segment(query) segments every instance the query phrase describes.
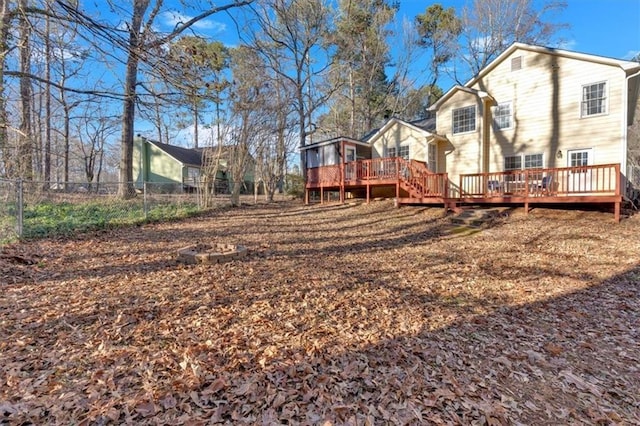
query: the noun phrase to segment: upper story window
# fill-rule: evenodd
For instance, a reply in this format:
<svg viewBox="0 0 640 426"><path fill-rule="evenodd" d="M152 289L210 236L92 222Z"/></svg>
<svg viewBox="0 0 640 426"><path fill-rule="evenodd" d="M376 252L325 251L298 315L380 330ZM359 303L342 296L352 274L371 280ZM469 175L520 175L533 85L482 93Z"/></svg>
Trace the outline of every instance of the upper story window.
<svg viewBox="0 0 640 426"><path fill-rule="evenodd" d="M468 107L459 108L453 110L452 116L453 122L452 126L453 130L452 129L453 134L456 134L474 131L476 128L476 106L470 106Z"/></svg>
<svg viewBox="0 0 640 426"><path fill-rule="evenodd" d="M606 81L592 84L582 86L581 117L585 117L604 114L606 113L607 95Z"/></svg>
<svg viewBox="0 0 640 426"><path fill-rule="evenodd" d="M505 102L497 105L494 109L494 120L495 124L498 129L508 129L512 127L512 106L511 102Z"/></svg>

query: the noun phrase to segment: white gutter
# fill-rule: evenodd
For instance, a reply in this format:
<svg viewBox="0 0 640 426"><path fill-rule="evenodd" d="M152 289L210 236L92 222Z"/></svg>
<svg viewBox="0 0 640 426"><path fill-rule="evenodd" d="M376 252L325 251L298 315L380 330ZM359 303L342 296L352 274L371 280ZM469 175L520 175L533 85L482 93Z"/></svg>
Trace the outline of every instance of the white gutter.
<svg viewBox="0 0 640 426"><path fill-rule="evenodd" d="M621 172L626 177L628 172L627 167L628 143L628 117L629 107L628 103L629 81L632 78L640 76L640 70L626 77L625 82L625 86L623 90L623 109L622 132L622 141ZM626 196L626 188L621 188L621 192ZM640 81L636 87L637 92L640 88Z"/></svg>

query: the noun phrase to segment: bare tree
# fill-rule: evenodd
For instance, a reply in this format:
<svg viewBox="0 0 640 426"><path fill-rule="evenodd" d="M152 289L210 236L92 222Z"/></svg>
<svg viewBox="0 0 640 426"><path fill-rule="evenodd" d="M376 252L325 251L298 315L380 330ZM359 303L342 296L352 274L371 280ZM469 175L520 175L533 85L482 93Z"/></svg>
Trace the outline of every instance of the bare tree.
<svg viewBox="0 0 640 426"><path fill-rule="evenodd" d="M97 21L73 4L64 0L56 0L57 4L62 7L72 20L80 23L83 27L100 41L109 43L111 48L123 51L126 58L123 80L123 103L121 124L122 130L120 143L121 147L120 180L119 195L125 198L133 196L133 155L134 125L139 84L139 71L140 65L152 62L147 52L155 52L158 47L169 43L196 23L214 14L252 3L253 0L235 0L225 5L209 7L196 16L176 25L172 31L167 34L158 33L155 28L155 22L164 10L165 5L163 0L134 0L129 16L125 18L125 24L127 29L126 36L122 37L120 27L122 23L118 22L117 26L105 24ZM112 10L122 10L121 5L112 5Z"/></svg>
<svg viewBox="0 0 640 426"><path fill-rule="evenodd" d="M78 153L83 166L86 180L89 190L98 189L108 140L117 133L117 126L118 122L115 116L110 117L108 113L98 106L89 104L85 104L85 108L83 113L77 120L75 132L78 137Z"/></svg>
<svg viewBox="0 0 640 426"><path fill-rule="evenodd" d="M566 27L566 24L555 23L547 20L549 16L566 8L566 2L561 0L546 0L542 2L534 2L534 0L473 0L472 5L463 7L461 18L462 22L463 52L459 57L466 63L473 75L477 74L503 51L514 42L519 42L535 44L549 44L559 29ZM541 7L535 7L541 3Z"/></svg>
<svg viewBox="0 0 640 426"><path fill-rule="evenodd" d="M8 119L6 99L5 72L6 60L10 50L8 41L11 19L16 10L11 8L12 4L11 0L0 0L0 157L2 157L2 169L0 173L10 177L13 173L14 169L11 159L12 156L10 151L9 134L8 130L10 126Z"/></svg>
<svg viewBox="0 0 640 426"><path fill-rule="evenodd" d="M245 180L246 171L248 166L253 165L251 154L259 139L264 132L267 112L265 107L265 93L264 89L266 82L259 77L262 73L256 70L264 70L264 63L254 50L245 46L241 46L232 51L231 67L234 79L231 89L231 110L234 116L232 127L231 143L227 146L228 155L227 166L231 181L231 205L236 206L240 205L239 195Z"/></svg>
<svg viewBox="0 0 640 426"><path fill-rule="evenodd" d="M290 85L293 91L292 102L296 112L296 123L299 148L305 147L307 139L315 130L312 118L317 110L325 103L329 96L327 92L316 91L312 86L316 79L321 79L330 65L329 57L325 41L329 30L330 7L322 0L262 0L259 4L256 14L260 31L254 35L250 43L264 59L268 67ZM306 173L303 152L300 152L300 162L303 177Z"/></svg>

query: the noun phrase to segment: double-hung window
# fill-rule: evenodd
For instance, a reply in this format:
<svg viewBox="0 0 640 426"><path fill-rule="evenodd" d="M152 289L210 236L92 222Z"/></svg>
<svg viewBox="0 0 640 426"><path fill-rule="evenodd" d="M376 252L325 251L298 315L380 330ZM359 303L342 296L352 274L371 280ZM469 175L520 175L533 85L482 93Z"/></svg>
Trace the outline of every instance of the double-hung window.
<svg viewBox="0 0 640 426"><path fill-rule="evenodd" d="M387 157L390 158L396 157L396 147L388 147L387 150Z"/></svg>
<svg viewBox="0 0 640 426"><path fill-rule="evenodd" d="M524 154L524 169L543 169L543 154ZM529 180L542 180L542 173L529 173Z"/></svg>
<svg viewBox="0 0 640 426"><path fill-rule="evenodd" d="M497 129L508 129L512 127L512 106L511 102L505 102L497 105L494 109L494 119L495 125Z"/></svg>
<svg viewBox="0 0 640 426"><path fill-rule="evenodd" d="M401 146L399 147L398 156L406 160L409 160L410 155L409 146L407 145L405 146Z"/></svg>
<svg viewBox="0 0 640 426"><path fill-rule="evenodd" d="M528 169L543 169L543 154L528 154L508 156L504 156L504 171ZM524 174L516 174L507 176L507 180L524 180ZM529 173L529 180L538 180L542 178L541 173Z"/></svg>
<svg viewBox="0 0 640 426"><path fill-rule="evenodd" d="M597 115L606 114L607 110L607 86L606 81L582 86L581 115L581 117L585 117Z"/></svg>
<svg viewBox="0 0 640 426"><path fill-rule="evenodd" d="M456 134L474 131L476 128L476 106L469 106L461 108L454 109L452 113L452 130L453 134Z"/></svg>
<svg viewBox="0 0 640 426"><path fill-rule="evenodd" d="M516 155L514 156L504 156L504 171L521 170L522 168L522 155ZM518 181L522 179L519 173L512 173L514 174L509 174L505 176L505 181Z"/></svg>

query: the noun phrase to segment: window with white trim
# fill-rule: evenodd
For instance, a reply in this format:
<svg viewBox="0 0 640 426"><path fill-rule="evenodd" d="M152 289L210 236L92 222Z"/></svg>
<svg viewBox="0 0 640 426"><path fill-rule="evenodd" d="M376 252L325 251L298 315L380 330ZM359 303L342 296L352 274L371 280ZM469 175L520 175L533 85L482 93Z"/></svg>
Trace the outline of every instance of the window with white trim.
<svg viewBox="0 0 640 426"><path fill-rule="evenodd" d="M494 121L496 128L501 129L508 129L512 127L512 111L511 102L504 102L506 103L501 103L494 107Z"/></svg>
<svg viewBox="0 0 640 426"><path fill-rule="evenodd" d="M582 86L581 117L585 117L604 114L608 111L606 110L607 98L607 92L606 81Z"/></svg>
<svg viewBox="0 0 640 426"><path fill-rule="evenodd" d="M543 154L524 154L524 169L543 169ZM530 173L529 176L530 180L542 180L542 173Z"/></svg>
<svg viewBox="0 0 640 426"><path fill-rule="evenodd" d="M543 168L543 154L525 154L524 157L524 168L527 169Z"/></svg>
<svg viewBox="0 0 640 426"><path fill-rule="evenodd" d="M589 151L584 151L574 151L570 153L569 163L571 167L578 168L573 170L572 169L572 173L586 173L587 169L585 168L583 169L578 167L589 166Z"/></svg>
<svg viewBox="0 0 640 426"><path fill-rule="evenodd" d="M504 169L505 171L512 170L520 170L522 167L522 159L521 155L518 155L514 156L505 156L504 159Z"/></svg>
<svg viewBox="0 0 640 426"><path fill-rule="evenodd" d="M407 145L403 146L401 146L399 147L398 156L406 160L409 160L410 156L410 147Z"/></svg>
<svg viewBox="0 0 640 426"><path fill-rule="evenodd" d="M452 110L452 130L453 134L457 134L462 133L473 131L476 129L476 106L469 106L467 107L460 108Z"/></svg>
<svg viewBox="0 0 640 426"><path fill-rule="evenodd" d="M390 158L396 157L396 147L388 147L387 150L387 157Z"/></svg>
<svg viewBox="0 0 640 426"><path fill-rule="evenodd" d="M504 171L522 170L522 155L515 155L513 156L504 156ZM521 173L512 173L514 174L509 174L505 176L505 181L509 182L522 180Z"/></svg>

